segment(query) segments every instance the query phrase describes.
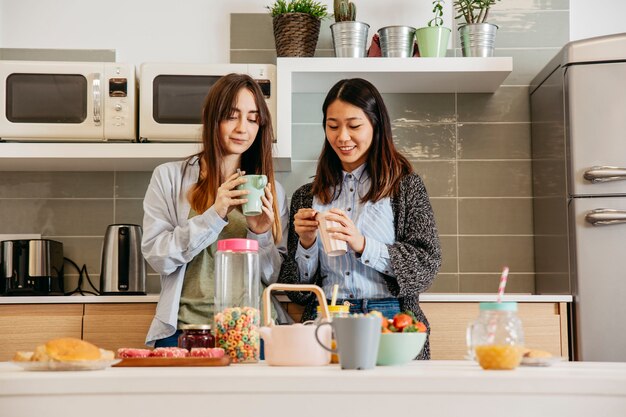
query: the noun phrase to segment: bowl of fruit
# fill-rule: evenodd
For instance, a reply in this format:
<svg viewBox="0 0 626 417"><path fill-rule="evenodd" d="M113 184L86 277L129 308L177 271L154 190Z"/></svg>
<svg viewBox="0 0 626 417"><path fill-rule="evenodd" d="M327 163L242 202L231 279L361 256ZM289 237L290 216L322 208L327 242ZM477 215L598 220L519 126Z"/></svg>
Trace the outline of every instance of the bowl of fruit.
<svg viewBox="0 0 626 417"><path fill-rule="evenodd" d="M416 358L423 348L427 337L427 330L424 323L417 321L411 312L403 312L395 315L392 320L382 317L381 337L377 359L377 365L400 365L405 364Z"/></svg>

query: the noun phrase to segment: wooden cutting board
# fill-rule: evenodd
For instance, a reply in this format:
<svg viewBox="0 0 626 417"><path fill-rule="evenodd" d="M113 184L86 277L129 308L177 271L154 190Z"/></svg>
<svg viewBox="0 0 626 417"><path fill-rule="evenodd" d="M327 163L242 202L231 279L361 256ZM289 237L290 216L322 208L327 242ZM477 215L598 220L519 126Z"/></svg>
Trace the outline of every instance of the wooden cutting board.
<svg viewBox="0 0 626 417"><path fill-rule="evenodd" d="M208 358L196 357L174 358L155 357L141 358L125 358L117 364L113 365L113 367L196 367L219 366L226 366L230 365L231 360L229 356L225 356L221 358Z"/></svg>

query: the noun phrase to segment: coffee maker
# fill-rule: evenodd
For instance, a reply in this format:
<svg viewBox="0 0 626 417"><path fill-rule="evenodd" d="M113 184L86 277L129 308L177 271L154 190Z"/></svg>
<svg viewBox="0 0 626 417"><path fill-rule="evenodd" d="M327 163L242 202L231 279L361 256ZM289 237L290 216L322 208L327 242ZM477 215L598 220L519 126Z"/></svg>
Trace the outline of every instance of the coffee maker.
<svg viewBox="0 0 626 417"><path fill-rule="evenodd" d="M10 240L0 242L0 278L2 282L0 288L2 295L21 296L64 295L64 267L63 244L57 241L45 239L33 239L31 240Z"/></svg>

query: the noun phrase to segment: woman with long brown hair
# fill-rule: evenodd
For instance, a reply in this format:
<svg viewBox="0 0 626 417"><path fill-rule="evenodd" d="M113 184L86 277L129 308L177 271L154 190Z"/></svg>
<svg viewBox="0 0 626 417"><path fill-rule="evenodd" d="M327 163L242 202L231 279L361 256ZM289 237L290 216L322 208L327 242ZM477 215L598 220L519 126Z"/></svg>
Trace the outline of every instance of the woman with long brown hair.
<svg viewBox="0 0 626 417"><path fill-rule="evenodd" d="M323 104L323 123L326 139L320 156L314 181L301 187L293 194L288 242L288 256L283 265L279 281L287 283L316 283L329 295L334 286L338 285L338 303L350 302L351 313L366 313L375 309L388 318L402 311L409 311L428 326L428 322L419 306L419 294L430 286L441 264L441 251L432 208L423 181L413 170L408 160L395 149L389 116L381 95L373 85L365 80L357 78L338 81L331 89ZM347 254L339 256L327 256L317 235L318 227L317 212L331 211L326 219L338 222L339 226L327 229L332 238L347 242ZM308 293L290 292L291 299L306 306L302 320L314 318L316 302ZM428 342L420 355L423 360L430 357Z"/></svg>
<svg viewBox="0 0 626 417"><path fill-rule="evenodd" d="M271 116L259 86L250 76L239 74L229 74L219 79L212 87L204 102L202 118L202 151L182 161L166 163L155 168L144 201L144 211L142 251L148 263L161 277L161 291L155 317L146 338L146 344L159 347L176 346L181 325L211 323L214 311L214 258L217 240L232 238L245 238L258 240L262 282L266 285L276 281L286 249L285 245L288 214L285 192L275 179L271 151L273 140ZM262 197L262 214L255 216L244 216L240 206L247 201L248 191L235 189L246 181L242 174L262 174L267 176L268 182Z"/></svg>

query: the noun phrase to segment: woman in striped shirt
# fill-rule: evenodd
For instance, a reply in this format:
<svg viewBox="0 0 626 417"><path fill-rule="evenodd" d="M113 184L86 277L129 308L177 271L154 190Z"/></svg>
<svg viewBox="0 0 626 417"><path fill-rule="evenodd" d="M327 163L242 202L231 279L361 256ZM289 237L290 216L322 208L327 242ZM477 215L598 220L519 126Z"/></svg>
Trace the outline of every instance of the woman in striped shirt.
<svg viewBox="0 0 626 417"><path fill-rule="evenodd" d="M419 306L419 294L430 286L441 264L441 250L431 205L421 178L413 172L411 164L394 147L390 119L381 95L373 85L366 80L355 78L340 81L331 88L323 104L323 123L326 139L320 156L314 181L299 188L292 197L288 243L288 256L282 267L279 281L286 283L316 283L329 295L334 285L338 285L338 303L349 302L351 312L366 313L376 309L389 318L401 311L408 310L413 312L418 320L428 323ZM347 242L348 250L345 255L332 257L326 255L317 236L318 223L315 219L316 213L329 210L332 214L326 219L337 221L341 226L327 229L333 238ZM293 301L306 305L303 320L315 317L316 300L308 293L290 292L289 296ZM421 358L429 358L428 343L421 354Z"/></svg>

